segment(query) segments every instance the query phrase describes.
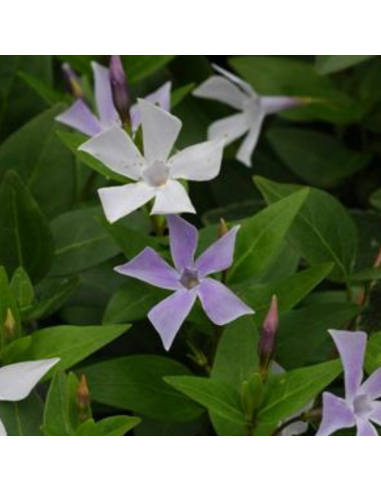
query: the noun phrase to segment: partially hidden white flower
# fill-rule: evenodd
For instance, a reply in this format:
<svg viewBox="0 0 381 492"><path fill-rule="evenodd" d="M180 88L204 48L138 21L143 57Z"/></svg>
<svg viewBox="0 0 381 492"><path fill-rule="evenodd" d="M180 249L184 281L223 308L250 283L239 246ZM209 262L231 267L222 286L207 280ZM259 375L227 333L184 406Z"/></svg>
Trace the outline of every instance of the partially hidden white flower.
<svg viewBox="0 0 381 492"><path fill-rule="evenodd" d="M250 84L231 73L215 65L214 69L222 75L214 75L207 80L192 93L195 97L219 101L239 111L238 114L217 121L209 127L208 133L209 139L224 138L226 146L246 135L244 140L237 154L237 159L248 167L252 165L252 155L258 142L265 117L303 104L301 98L289 97L262 97L257 94Z"/></svg>
<svg viewBox="0 0 381 492"><path fill-rule="evenodd" d="M27 398L38 383L59 361L59 359L51 359L32 362L25 362L7 366L0 369L0 402L18 402ZM7 436L6 430L0 419L0 436Z"/></svg>
<svg viewBox="0 0 381 492"><path fill-rule="evenodd" d="M144 155L142 155L132 139L124 130L114 127L96 136L81 146L79 150L87 153L98 159L113 171L136 182L131 184L101 189L99 193L106 217L110 223L114 223L123 217L129 215L155 198L152 215L191 213L196 212L184 187L178 180L182 179L192 181L210 181L219 175L222 161L224 142L220 139L192 146L170 156L183 124L179 119L146 100L138 100L142 124Z"/></svg>

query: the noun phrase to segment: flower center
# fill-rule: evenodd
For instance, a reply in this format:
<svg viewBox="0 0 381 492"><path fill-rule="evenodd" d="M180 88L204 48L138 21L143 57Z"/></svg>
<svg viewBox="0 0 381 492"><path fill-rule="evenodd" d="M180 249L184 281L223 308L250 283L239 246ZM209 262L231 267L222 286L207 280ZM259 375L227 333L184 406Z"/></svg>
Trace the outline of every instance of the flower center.
<svg viewBox="0 0 381 492"><path fill-rule="evenodd" d="M357 397L356 397L353 404L355 414L359 417L366 418L367 418L371 415L373 410L372 403L369 398L365 395L361 395Z"/></svg>
<svg viewBox="0 0 381 492"><path fill-rule="evenodd" d="M181 278L180 277L180 282L187 290L191 290L197 287L200 283L199 277L197 271L186 268L183 272Z"/></svg>
<svg viewBox="0 0 381 492"><path fill-rule="evenodd" d="M169 168L166 163L159 161L155 161L144 170L143 174L143 178L146 183L150 186L154 187L158 187L162 186L166 184L169 176Z"/></svg>

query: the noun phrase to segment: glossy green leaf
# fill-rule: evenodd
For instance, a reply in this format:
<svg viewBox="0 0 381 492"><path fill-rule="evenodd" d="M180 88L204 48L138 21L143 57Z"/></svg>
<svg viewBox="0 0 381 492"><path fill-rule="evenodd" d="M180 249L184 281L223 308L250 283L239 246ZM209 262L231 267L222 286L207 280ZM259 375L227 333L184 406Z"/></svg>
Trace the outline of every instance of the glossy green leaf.
<svg viewBox="0 0 381 492"><path fill-rule="evenodd" d="M26 271L20 266L15 272L11 280L10 285L10 290L18 305L22 310L30 306L34 300L34 288L28 275Z"/></svg>
<svg viewBox="0 0 381 492"><path fill-rule="evenodd" d="M41 427L43 420L43 402L35 391L32 395L22 402L9 403L11 402L0 402L0 418L7 431L8 436L41 436Z"/></svg>
<svg viewBox="0 0 381 492"><path fill-rule="evenodd" d="M141 420L135 417L117 416L105 419L99 422L94 422L94 420L90 420L81 425L77 431L78 436L109 436L119 437L123 436L132 430L140 424Z"/></svg>
<svg viewBox="0 0 381 492"><path fill-rule="evenodd" d="M373 58L378 55L316 55L316 66L317 72L321 75L325 75L341 71L352 67Z"/></svg>
<svg viewBox="0 0 381 492"><path fill-rule="evenodd" d="M160 69L164 67L173 60L176 55L122 55L123 62L129 79L131 83L135 83L142 80L146 78Z"/></svg>

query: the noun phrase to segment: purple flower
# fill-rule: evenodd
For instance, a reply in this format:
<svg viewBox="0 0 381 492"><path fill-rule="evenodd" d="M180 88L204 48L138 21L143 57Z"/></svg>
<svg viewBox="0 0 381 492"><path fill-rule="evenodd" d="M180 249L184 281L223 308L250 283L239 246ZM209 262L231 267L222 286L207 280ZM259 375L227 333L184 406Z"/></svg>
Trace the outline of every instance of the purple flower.
<svg viewBox="0 0 381 492"><path fill-rule="evenodd" d="M233 229L210 247L195 261L194 257L198 244L198 230L179 216L172 215L167 217L170 237L170 248L175 268L171 267L152 248L147 248L138 256L127 264L116 269L118 273L141 280L157 287L175 292L172 295L151 310L148 317L159 334L166 350L169 350L177 334L193 307L198 297L206 314L213 323L219 326L228 324L242 316L254 314L253 310L245 304L224 285L209 276L228 269L232 265L233 261L235 242L239 227Z"/></svg>
<svg viewBox="0 0 381 492"><path fill-rule="evenodd" d="M93 61L92 66L94 75L95 87L95 98L97 115L93 113L86 103L82 99L78 99L68 110L56 117L57 121L83 133L88 136L92 137L106 130L116 126L121 127L122 123L117 110L114 104L109 69L102 66ZM159 106L164 110L170 112L170 105L171 83L167 82L155 92L147 97L147 100ZM131 116L132 131L136 132L140 124L141 120L139 112L139 107L136 105L131 108L130 116Z"/></svg>
<svg viewBox="0 0 381 492"><path fill-rule="evenodd" d="M356 426L358 431L358 436L379 436L373 424L381 425L381 402L377 401L381 396L381 369L375 372L367 381L363 383L363 369L367 340L367 335L361 331L356 333L340 331L330 331L339 352L344 368L346 397L343 399L326 392L323 397L323 417L318 436L329 436L341 429L347 429Z"/></svg>

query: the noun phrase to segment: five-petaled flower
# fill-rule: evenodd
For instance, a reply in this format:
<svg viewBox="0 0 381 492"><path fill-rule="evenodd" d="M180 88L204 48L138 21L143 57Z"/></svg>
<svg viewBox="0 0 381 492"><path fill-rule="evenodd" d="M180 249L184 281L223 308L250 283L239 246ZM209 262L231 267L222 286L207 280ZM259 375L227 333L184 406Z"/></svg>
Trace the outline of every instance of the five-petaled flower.
<svg viewBox="0 0 381 492"><path fill-rule="evenodd" d="M234 228L215 243L196 260L195 255L198 244L198 232L196 228L180 217L172 215L167 217L170 236L170 247L175 268L169 266L152 248L147 248L138 256L127 264L116 269L118 273L141 280L145 282L163 289L174 291L172 295L155 307L149 312L148 317L161 337L165 348L169 350L178 332L188 316L198 297L207 316L215 325L222 326L228 324L244 315L254 314L253 310L245 304L230 290L226 286L209 276L226 270L230 267L233 261L235 242L239 227Z"/></svg>
<svg viewBox="0 0 381 492"><path fill-rule="evenodd" d="M345 379L345 399L339 398L329 393L323 394L323 417L318 436L329 436L342 429L347 429L357 426L358 436L379 436L373 424L381 425L381 402L377 401L381 396L381 369L377 370L367 381L363 383L363 366L367 342L367 335L361 332L330 331L336 345L343 363Z"/></svg>
<svg viewBox="0 0 381 492"><path fill-rule="evenodd" d="M122 186L110 187L99 190L100 198L107 218L111 224L133 212L154 199L155 201L152 211L152 215L190 213L196 212L184 187L179 181L181 179L193 181L209 181L218 176L222 164L223 142L219 140L198 144L170 156L183 124L179 119L153 104L143 100L138 101L142 122L144 157L131 138L124 130L114 127L96 136L81 146L80 150L89 153L117 173L136 182Z"/></svg>
<svg viewBox="0 0 381 492"><path fill-rule="evenodd" d="M59 359L51 359L32 362L27 362L6 366L0 369L0 401L5 402L18 402L26 399L38 383L59 361ZM0 436L6 436L7 434L4 426L0 419Z"/></svg>
<svg viewBox="0 0 381 492"><path fill-rule="evenodd" d="M113 99L109 69L94 62L92 64L95 86L95 97L96 107L98 115L94 114L86 103L82 99L78 99L68 110L56 117L57 121L79 131L87 136L92 137L114 126L121 127L122 125L121 119L115 106ZM169 113L171 105L171 90L172 84L169 81L145 99L161 107L161 108ZM140 125L141 119L138 106L136 103L130 110L132 132L136 132Z"/></svg>
<svg viewBox="0 0 381 492"><path fill-rule="evenodd" d="M209 128L209 139L219 138L225 138L225 145L228 145L247 134L236 156L239 161L251 168L251 158L259 139L262 126L266 116L299 106L303 100L293 97L260 97L248 83L231 73L215 65L214 69L222 75L212 76L193 92L194 96L218 101L224 103L233 108L239 110L239 114L225 118L214 123Z"/></svg>

